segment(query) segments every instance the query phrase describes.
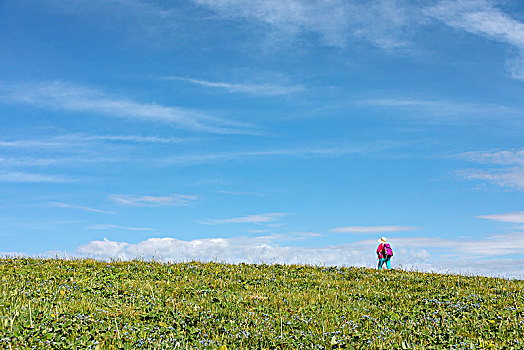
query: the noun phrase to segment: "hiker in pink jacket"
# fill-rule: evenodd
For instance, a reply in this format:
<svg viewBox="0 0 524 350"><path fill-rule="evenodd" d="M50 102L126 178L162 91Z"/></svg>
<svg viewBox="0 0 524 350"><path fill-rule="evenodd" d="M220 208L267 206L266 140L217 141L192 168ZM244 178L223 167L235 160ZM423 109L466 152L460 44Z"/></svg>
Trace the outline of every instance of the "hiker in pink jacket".
<svg viewBox="0 0 524 350"><path fill-rule="evenodd" d="M379 245L377 249L377 255L379 260L378 265L378 269L381 270L384 263L386 263L387 269L391 269L391 265L390 261L392 256L393 256L393 252L389 243L387 243L387 238L383 237L378 241Z"/></svg>

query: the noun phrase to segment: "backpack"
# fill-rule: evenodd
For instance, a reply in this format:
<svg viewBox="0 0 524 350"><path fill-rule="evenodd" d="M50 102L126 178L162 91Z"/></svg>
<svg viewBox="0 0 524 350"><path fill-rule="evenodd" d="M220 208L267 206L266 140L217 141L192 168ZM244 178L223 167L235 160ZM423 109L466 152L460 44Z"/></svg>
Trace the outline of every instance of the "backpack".
<svg viewBox="0 0 524 350"><path fill-rule="evenodd" d="M383 246L382 251L382 255L386 258L393 256L393 252L389 243L384 243Z"/></svg>

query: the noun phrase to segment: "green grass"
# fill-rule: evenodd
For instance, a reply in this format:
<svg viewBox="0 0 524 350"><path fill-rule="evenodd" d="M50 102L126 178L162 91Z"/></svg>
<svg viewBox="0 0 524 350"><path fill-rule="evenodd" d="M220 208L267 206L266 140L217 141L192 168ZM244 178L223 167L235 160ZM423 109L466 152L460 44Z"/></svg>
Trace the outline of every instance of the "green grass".
<svg viewBox="0 0 524 350"><path fill-rule="evenodd" d="M493 278L398 271L380 271L362 268L328 268L298 265L191 263L169 264L139 261L106 263L92 260L77 260L8 258L0 260L1 289L0 306L0 348L11 349L19 348L180 349L193 348L226 349L248 348L257 349L329 349L336 348L359 349L482 349L524 349L524 281Z"/></svg>

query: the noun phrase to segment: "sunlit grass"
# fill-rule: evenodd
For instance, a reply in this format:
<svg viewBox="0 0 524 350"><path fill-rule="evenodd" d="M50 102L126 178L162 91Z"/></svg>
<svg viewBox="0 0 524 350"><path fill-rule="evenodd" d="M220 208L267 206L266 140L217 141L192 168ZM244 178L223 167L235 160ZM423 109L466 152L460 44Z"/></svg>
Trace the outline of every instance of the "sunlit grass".
<svg viewBox="0 0 524 350"><path fill-rule="evenodd" d="M77 260L8 258L0 260L1 285L0 290L0 347L8 349L21 348L56 348L99 349L122 348L176 349L197 348L222 349L250 348L255 349L299 348L312 349L350 348L389 349L464 349L487 348L524 349L524 281L400 271L380 271L362 268L329 268L298 265L192 263L168 264L140 261L107 263L90 260Z"/></svg>

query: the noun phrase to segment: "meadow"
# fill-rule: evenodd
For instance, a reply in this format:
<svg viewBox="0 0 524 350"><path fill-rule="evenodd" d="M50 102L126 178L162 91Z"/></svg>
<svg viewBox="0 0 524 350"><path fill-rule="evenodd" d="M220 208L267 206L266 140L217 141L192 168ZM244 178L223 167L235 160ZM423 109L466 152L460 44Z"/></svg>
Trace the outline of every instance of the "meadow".
<svg viewBox="0 0 524 350"><path fill-rule="evenodd" d="M302 265L201 263L165 263L141 261L104 262L85 259L72 260L56 259L0 258L1 293L0 304L0 348L11 349L232 349L524 349L524 281L483 277L425 273L396 270L384 271L362 268L323 267Z"/></svg>

